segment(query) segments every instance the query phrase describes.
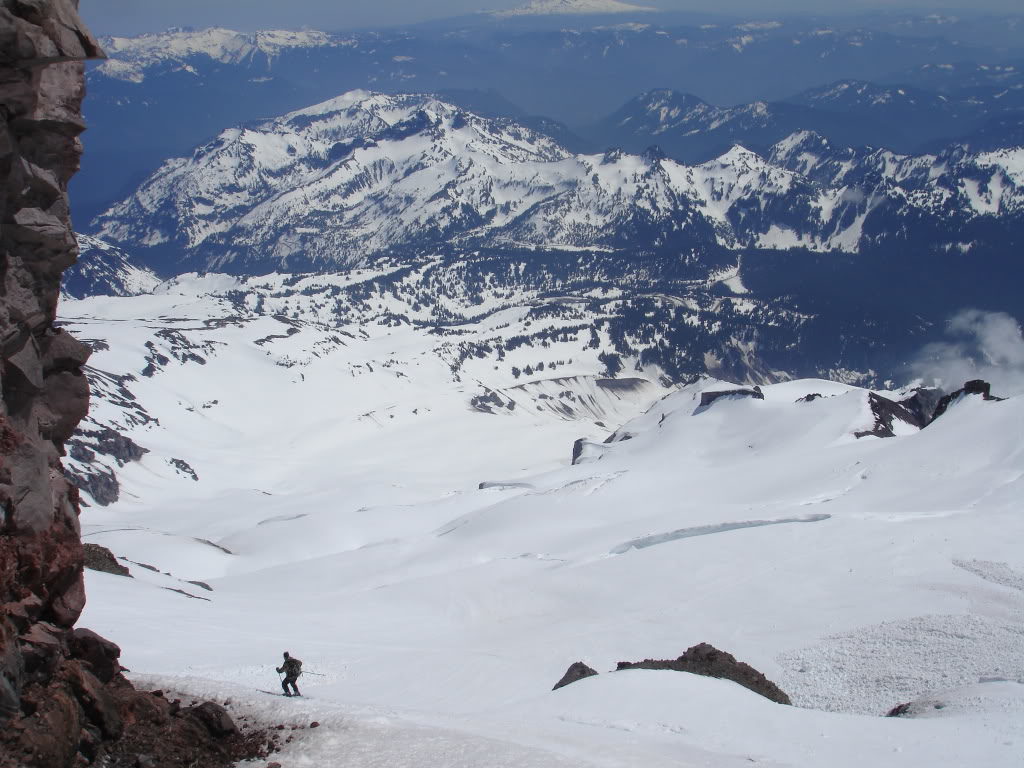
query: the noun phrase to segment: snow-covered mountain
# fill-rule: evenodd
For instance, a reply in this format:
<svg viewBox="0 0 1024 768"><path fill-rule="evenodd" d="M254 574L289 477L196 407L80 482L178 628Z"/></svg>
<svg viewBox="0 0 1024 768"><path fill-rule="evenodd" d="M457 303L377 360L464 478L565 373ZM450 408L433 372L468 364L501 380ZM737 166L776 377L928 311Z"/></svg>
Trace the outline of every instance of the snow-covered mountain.
<svg viewBox="0 0 1024 768"><path fill-rule="evenodd" d="M636 12L640 23L609 24L630 14L601 18L586 16L524 16L503 20L481 15L424 27L340 34L272 31L246 35L228 30L174 30L164 34L104 40L110 60L90 71L85 114L90 127L82 172L74 184L77 210L91 218L127 193L166 159L181 155L228 126L293 111L355 89L391 92L497 91L528 115L544 115L575 127L592 124L640 93L658 87L699 94L715 105L781 99L808 88L842 79L872 80L938 61L959 61L970 55L986 62L991 56L951 40L875 32L870 17L859 17L860 25L820 19L773 21L753 19L721 24L688 23L685 19ZM187 120L181 119L184 104L189 104Z"/></svg>
<svg viewBox="0 0 1024 768"><path fill-rule="evenodd" d="M839 146L874 146L908 154L938 152L953 143L968 143L976 149L1019 146L1021 96L1008 89L997 95L975 89L950 96L907 86L887 86L861 81L844 80L808 90L780 101L763 101L726 107L712 105L693 95L660 89L641 94L601 121L582 130L585 135L600 146L619 146L636 152L656 143L671 157L686 162L703 162L737 142L754 150L765 150L796 131L814 131ZM989 124L985 146L979 144L973 133Z"/></svg>
<svg viewBox="0 0 1024 768"><path fill-rule="evenodd" d="M84 298L90 296L130 296L151 292L161 281L152 271L140 266L125 252L107 242L82 234L77 234L80 254L76 262L64 272L62 279L62 295L73 298Z"/></svg>
<svg viewBox="0 0 1024 768"><path fill-rule="evenodd" d="M235 713L304 728L274 758L285 761L366 766L414 761L460 766L739 766L758 760L800 767L1017 765L1024 695L1019 495L1024 470L1022 401L962 393L926 428L898 416L913 391L868 391L823 380L799 380L740 392L730 383L703 378L677 391L640 372L610 380L595 375L597 360L573 341L504 350L517 366L573 355L573 362L516 379L506 366L470 353L455 373L461 343L538 322L536 313L506 310L435 335L403 323L319 324L311 310L346 280L381 280L368 270L346 278L185 276L148 295L63 301L63 322L93 345L94 409L67 462L81 472L107 464L121 491L116 502L83 510L83 536L119 556L134 578L89 571L86 622L117 642L136 679L173 695L230 699ZM669 671L610 671L622 659L669 658L704 640L759 668L791 697L795 706L776 705L733 683ZM304 660L303 700L271 699L282 648ZM601 674L551 692L569 664L582 659ZM354 310L386 317L386 290ZM120 437L121 464L104 447L106 425ZM882 718L896 705L909 702L907 718Z"/></svg>
<svg viewBox="0 0 1024 768"><path fill-rule="evenodd" d="M190 62L197 58L230 65L262 65L270 69L274 60L285 51L341 46L346 44L345 39L319 31L264 30L248 34L222 28L192 29L172 28L163 33L142 35L134 37L103 37L101 43L108 59L97 67L96 72L110 78L123 80L138 84L144 82L148 69L174 67L194 75L199 74Z"/></svg>
<svg viewBox="0 0 1024 768"><path fill-rule="evenodd" d="M1018 231L1024 223L1024 193L1019 172L1024 148L971 156L958 149L936 156L902 156L889 152L835 150L819 140L811 151L807 133L795 134L776 145L767 159L737 146L712 162L689 167L655 154L573 155L548 138L511 121L485 119L429 96L390 96L357 91L277 119L228 130L189 156L168 161L131 196L95 221L96 233L143 256L149 250L165 270L216 269L246 274L272 270L326 270L358 264L390 252L432 252L455 255L483 248L524 248L561 251L614 251L633 262L642 254L690 253L711 268L721 262L720 252L749 248L858 252L867 247L893 247L907 239L907 228L889 227L893 219L913 221L913 234L933 248L959 246L970 223L983 218L998 230ZM842 167L842 173L823 173L825 167Z"/></svg>
<svg viewBox="0 0 1024 768"><path fill-rule="evenodd" d="M499 18L534 16L564 15L585 14L590 15L653 12L655 8L628 3L617 0L532 0L528 4L512 9L495 11L491 14Z"/></svg>

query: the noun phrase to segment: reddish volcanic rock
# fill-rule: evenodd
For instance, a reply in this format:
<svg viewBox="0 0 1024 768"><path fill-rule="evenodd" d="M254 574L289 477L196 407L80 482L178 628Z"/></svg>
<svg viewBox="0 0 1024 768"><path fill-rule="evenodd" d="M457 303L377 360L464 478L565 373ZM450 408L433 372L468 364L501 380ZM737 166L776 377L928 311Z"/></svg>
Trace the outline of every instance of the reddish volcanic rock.
<svg viewBox="0 0 1024 768"><path fill-rule="evenodd" d="M225 709L206 703L176 717L166 699L134 690L120 672L118 646L87 630L73 628L85 605L78 491L65 477L61 461L64 445L88 410L89 388L83 369L90 349L54 326L62 271L76 260L78 250L70 219L67 186L79 163L84 60L103 56L99 46L78 17L77 0L0 0L0 327L0 734L0 768L68 768L98 764L114 768L144 764L160 768L201 765L213 768L268 754L268 736L261 732L239 733Z"/></svg>

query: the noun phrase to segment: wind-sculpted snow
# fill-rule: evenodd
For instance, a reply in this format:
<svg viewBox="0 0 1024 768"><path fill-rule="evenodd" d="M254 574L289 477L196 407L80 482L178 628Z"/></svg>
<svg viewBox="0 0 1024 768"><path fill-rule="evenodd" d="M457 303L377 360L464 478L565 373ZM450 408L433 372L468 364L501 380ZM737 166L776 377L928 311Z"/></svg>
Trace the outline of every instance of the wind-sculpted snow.
<svg viewBox="0 0 1024 768"><path fill-rule="evenodd" d="M928 247L960 246L956 225L986 216L1019 228L1024 199L1019 183L1020 150L973 157L953 150L942 156L903 157L886 151L834 150L811 134L796 134L777 145L768 159L738 147L705 165L685 166L652 153L639 156L612 151L601 155L572 155L549 138L507 120L484 119L430 96L383 96L357 91L267 122L229 129L189 157L168 161L131 196L95 221L101 236L144 253L152 249L165 269L200 268L253 273L275 269L329 269L363 263L390 250L464 252L477 248L523 247L556 251L613 251L633 259L643 254L689 254L709 262L723 249L756 248L858 252L867 244L874 249L924 231ZM890 226L893 219L913 223L912 229Z"/></svg>

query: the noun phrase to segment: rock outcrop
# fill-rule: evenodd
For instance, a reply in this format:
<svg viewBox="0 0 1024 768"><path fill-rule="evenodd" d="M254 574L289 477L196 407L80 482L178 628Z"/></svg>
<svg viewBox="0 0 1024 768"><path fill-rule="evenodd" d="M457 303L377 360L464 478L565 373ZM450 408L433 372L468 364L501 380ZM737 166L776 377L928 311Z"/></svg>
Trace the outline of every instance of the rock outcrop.
<svg viewBox="0 0 1024 768"><path fill-rule="evenodd" d="M950 406L961 398L970 395L980 395L983 400L999 402L1004 399L992 395L990 382L978 379L966 382L963 388L944 396L938 401L930 420L933 421L944 415Z"/></svg>
<svg viewBox="0 0 1024 768"><path fill-rule="evenodd" d="M79 163L84 60L102 55L98 46L79 20L76 7L70 0L24 2L0 1L0 257L3 263L0 290L0 344L2 392L0 415L0 711L6 743L26 718L54 725L52 744L24 765L65 765L75 754L79 740L81 708L69 686L49 700L31 703L30 690L58 672L67 633L81 614L85 601L79 533L77 489L65 479L60 462L64 444L88 409L88 385L82 369L90 350L54 326L62 271L76 259L77 247L71 225L66 189Z"/></svg>
<svg viewBox="0 0 1024 768"><path fill-rule="evenodd" d="M130 570L118 562L116 558L109 549L93 543L85 543L84 548L84 568L121 576L130 576Z"/></svg>
<svg viewBox="0 0 1024 768"><path fill-rule="evenodd" d="M707 408L717 400L724 397L733 398L748 398L764 400L764 396L759 386L756 386L751 389L743 388L738 388L730 390L718 391L708 391L702 392L699 407L703 408Z"/></svg>
<svg viewBox="0 0 1024 768"><path fill-rule="evenodd" d="M738 660L727 652L721 651L706 643L702 643L688 649L683 655L673 660L654 660L648 659L641 662L619 662L616 670L635 669L647 669L672 670L731 680L777 703L791 705L790 698L780 688L751 666Z"/></svg>
<svg viewBox="0 0 1024 768"><path fill-rule="evenodd" d="M928 422L918 411L908 406L906 402L897 402L871 392L868 392L868 404L873 417L873 428L855 432L855 438L860 438L872 436L884 438L895 436L898 423L902 423L908 427L921 430Z"/></svg>
<svg viewBox="0 0 1024 768"><path fill-rule="evenodd" d="M574 662L568 669L561 679L555 685L552 690L556 690L585 678L597 675L597 672L583 662Z"/></svg>
<svg viewBox="0 0 1024 768"><path fill-rule="evenodd" d="M88 410L89 387L83 368L91 350L54 325L62 271L74 262L78 250L71 224L66 186L79 165L84 60L103 56L101 50L78 16L77 0L0 0L0 321L0 733L0 768L68 768L98 764L114 768L141 764L140 746L163 750L145 758L155 767L183 765L227 766L243 758L266 754L266 739L243 736L228 727L229 715L207 708L182 709L156 695L135 691L121 673L118 646L86 630L73 628L85 605L78 491L63 472L64 445Z"/></svg>

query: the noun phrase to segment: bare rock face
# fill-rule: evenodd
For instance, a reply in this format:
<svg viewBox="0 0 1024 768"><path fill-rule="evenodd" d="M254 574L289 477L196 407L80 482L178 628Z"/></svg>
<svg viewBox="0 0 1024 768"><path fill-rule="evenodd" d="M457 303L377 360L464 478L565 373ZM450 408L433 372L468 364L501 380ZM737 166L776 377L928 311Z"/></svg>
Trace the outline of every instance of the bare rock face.
<svg viewBox="0 0 1024 768"><path fill-rule="evenodd" d="M949 407L960 398L971 395L980 395L983 400L999 402L1004 399L992 395L990 383L980 379L965 382L964 387L941 398L938 402L931 417L932 422L946 413Z"/></svg>
<svg viewBox="0 0 1024 768"><path fill-rule="evenodd" d="M77 137L84 127L79 113L83 91L82 61L102 55L97 44L78 19L76 5L69 0L1 0L0 5L0 260L0 344L2 399L0 406L0 719L13 724L3 732L9 737L27 717L53 729L53 743L36 758L58 767L77 751L79 705L71 693L33 704L32 688L61 673L67 634L85 606L77 491L64 477L60 461L64 442L87 412L89 388L82 369L89 353L86 347L53 326L62 272L77 256L66 191L69 180L78 167L81 147Z"/></svg>
<svg viewBox="0 0 1024 768"><path fill-rule="evenodd" d="M75 261L78 250L70 219L67 184L80 165L84 60L103 56L99 46L78 17L78 0L0 0L0 396L0 768L68 768L98 764L114 768L136 764L139 745L180 745L149 758L155 767L187 765L224 766L265 752L266 739L247 740L236 732L226 712L200 708L197 716L171 717L168 703L134 689L121 674L118 646L85 629L73 629L85 605L78 491L65 477L61 460L66 442L88 410L89 388L83 369L90 349L54 326L62 271Z"/></svg>
<svg viewBox="0 0 1024 768"><path fill-rule="evenodd" d="M110 550L94 543L85 543L84 548L84 568L121 576L131 576L129 569L118 562L116 558Z"/></svg>

